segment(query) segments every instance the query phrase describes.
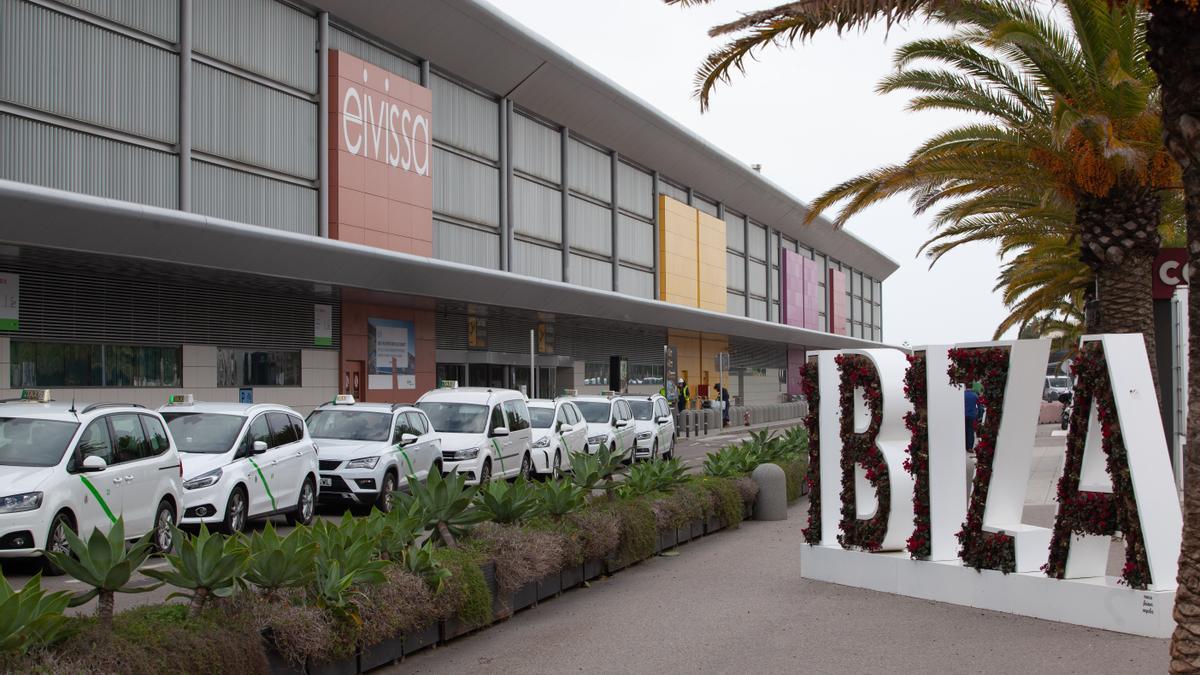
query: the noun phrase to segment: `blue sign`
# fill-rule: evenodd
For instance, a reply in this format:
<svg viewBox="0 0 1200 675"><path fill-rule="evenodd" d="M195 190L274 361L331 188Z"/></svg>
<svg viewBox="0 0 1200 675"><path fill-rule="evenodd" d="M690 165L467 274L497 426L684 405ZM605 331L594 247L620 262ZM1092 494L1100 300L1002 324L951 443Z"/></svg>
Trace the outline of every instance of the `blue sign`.
<svg viewBox="0 0 1200 675"><path fill-rule="evenodd" d="M253 403L253 389L249 387L244 387L239 389L239 402L243 404L249 404Z"/></svg>

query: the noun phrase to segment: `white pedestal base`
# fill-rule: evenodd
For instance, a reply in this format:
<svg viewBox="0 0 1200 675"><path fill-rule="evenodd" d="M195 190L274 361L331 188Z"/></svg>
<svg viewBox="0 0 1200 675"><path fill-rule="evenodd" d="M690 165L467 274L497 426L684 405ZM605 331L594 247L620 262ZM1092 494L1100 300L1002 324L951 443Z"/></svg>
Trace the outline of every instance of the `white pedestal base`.
<svg viewBox="0 0 1200 675"><path fill-rule="evenodd" d="M905 553L870 553L833 547L801 545L801 575L805 578L931 600L1150 637L1169 638L1175 625L1172 615L1175 591L1138 591L1119 584L1114 577L1057 580L1038 572L1004 574L991 570L976 571L957 562L914 561Z"/></svg>

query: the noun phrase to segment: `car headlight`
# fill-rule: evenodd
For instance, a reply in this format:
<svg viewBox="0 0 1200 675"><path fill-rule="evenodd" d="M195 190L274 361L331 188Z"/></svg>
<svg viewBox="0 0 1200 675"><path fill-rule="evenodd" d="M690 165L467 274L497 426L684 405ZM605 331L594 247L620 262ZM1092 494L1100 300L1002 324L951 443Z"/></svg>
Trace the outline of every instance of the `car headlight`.
<svg viewBox="0 0 1200 675"><path fill-rule="evenodd" d="M453 460L466 460L475 459L479 454L480 450L479 446L474 448L470 448L457 450L449 450L443 452L443 458Z"/></svg>
<svg viewBox="0 0 1200 675"><path fill-rule="evenodd" d="M197 489L211 486L216 484L220 479L222 475L222 469L218 468L188 480L183 483L184 489Z"/></svg>
<svg viewBox="0 0 1200 675"><path fill-rule="evenodd" d="M545 436L533 443L532 447L537 448L546 448L550 446L551 440L549 436Z"/></svg>
<svg viewBox="0 0 1200 675"><path fill-rule="evenodd" d="M31 492L22 494L7 496L0 498L0 513L14 513L35 510L41 507L43 496L43 492Z"/></svg>
<svg viewBox="0 0 1200 675"><path fill-rule="evenodd" d="M373 456L371 457L367 457L359 458L349 461L345 466L346 469L374 469L379 461L379 456Z"/></svg>
<svg viewBox="0 0 1200 675"><path fill-rule="evenodd" d="M604 435L599 435L597 436L593 436L588 438L587 442L590 444L599 444L605 442L607 437Z"/></svg>
<svg viewBox="0 0 1200 675"><path fill-rule="evenodd" d="M649 440L652 436L652 432L641 432L636 435L636 440Z"/></svg>

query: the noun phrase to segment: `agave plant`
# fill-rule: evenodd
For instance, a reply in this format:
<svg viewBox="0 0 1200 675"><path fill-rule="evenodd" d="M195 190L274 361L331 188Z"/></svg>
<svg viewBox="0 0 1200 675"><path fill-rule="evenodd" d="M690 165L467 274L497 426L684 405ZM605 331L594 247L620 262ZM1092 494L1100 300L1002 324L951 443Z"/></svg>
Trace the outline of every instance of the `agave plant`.
<svg viewBox="0 0 1200 675"><path fill-rule="evenodd" d="M614 478L626 470L621 453L612 453L606 444L602 443L595 455L584 452L570 454L569 459L572 468L571 479L573 483L588 492L599 489L604 491L611 500L614 496L617 483Z"/></svg>
<svg viewBox="0 0 1200 675"><path fill-rule="evenodd" d="M748 472L745 468L749 454L742 446L731 446L714 453L707 453L703 466L705 475L722 478L733 478L741 476Z"/></svg>
<svg viewBox="0 0 1200 675"><path fill-rule="evenodd" d="M380 557L385 560L398 561L402 559L408 548L426 531L426 522L423 508L417 500L398 500L394 505L392 511L386 514L373 509L369 519L374 522L368 533L376 542Z"/></svg>
<svg viewBox="0 0 1200 675"><path fill-rule="evenodd" d="M585 505L587 492L579 486L568 480L552 480L542 483L537 489L537 497L541 505L542 512L554 517L559 518L580 509Z"/></svg>
<svg viewBox="0 0 1200 675"><path fill-rule="evenodd" d="M347 513L339 524L320 520L311 528L313 541L317 545L309 591L310 598L316 606L330 611L341 618L350 620L357 624L361 623L355 599L362 586L380 583L386 580L383 571L389 563L376 557L378 550L377 542L364 535L369 525L361 519L354 519Z"/></svg>
<svg viewBox="0 0 1200 675"><path fill-rule="evenodd" d="M126 546L124 519L119 517L107 534L95 528L86 543L69 529L65 530L69 552L46 552L52 563L79 581L92 588L71 597L70 606L79 606L98 597L97 617L102 625L111 628L115 593L141 593L157 589L162 583L130 587L129 583L133 575L151 553L150 532L143 536L131 546Z"/></svg>
<svg viewBox="0 0 1200 675"><path fill-rule="evenodd" d="M516 523L539 514L542 508L537 492L523 477L510 484L505 481L494 481L480 488L476 497L479 510L491 521L506 524Z"/></svg>
<svg viewBox="0 0 1200 675"><path fill-rule="evenodd" d="M419 509L425 527L432 530L435 537L451 548L457 547L457 537L462 535L470 526L487 519L487 514L474 507L474 499L478 488L466 486L465 478L456 472L443 477L439 472L430 472L425 483L415 482L410 483L411 496L399 500L407 508Z"/></svg>
<svg viewBox="0 0 1200 675"><path fill-rule="evenodd" d="M232 595L241 580L247 558L246 550L235 539L212 533L202 524L199 533L194 537L185 536L183 532L176 530L175 535L180 544L179 553L168 555L167 560L171 567L165 570L148 569L144 571L145 575L184 590L172 594L167 598L182 597L190 601L190 617L198 616L211 597L223 598Z"/></svg>
<svg viewBox="0 0 1200 675"><path fill-rule="evenodd" d="M317 547L308 528L297 528L284 537L280 536L269 521L262 531L239 541L247 559L244 575L245 581L257 587L265 597L273 599L280 589L304 586L309 582L312 576Z"/></svg>
<svg viewBox="0 0 1200 675"><path fill-rule="evenodd" d="M41 574L36 574L19 590L14 590L4 577L0 574L0 654L23 654L33 648L50 645L67 636L68 624L63 614L70 601L70 592L45 592L41 587Z"/></svg>
<svg viewBox="0 0 1200 675"><path fill-rule="evenodd" d="M687 481L687 470L676 457L670 459L652 463L644 463L631 468L625 482L617 489L621 496L626 498L659 492L669 492Z"/></svg>
<svg viewBox="0 0 1200 675"><path fill-rule="evenodd" d="M423 579L434 593L440 593L447 581L453 574L439 563L434 556L432 542L426 541L423 545L411 544L406 548L400 561L406 570Z"/></svg>

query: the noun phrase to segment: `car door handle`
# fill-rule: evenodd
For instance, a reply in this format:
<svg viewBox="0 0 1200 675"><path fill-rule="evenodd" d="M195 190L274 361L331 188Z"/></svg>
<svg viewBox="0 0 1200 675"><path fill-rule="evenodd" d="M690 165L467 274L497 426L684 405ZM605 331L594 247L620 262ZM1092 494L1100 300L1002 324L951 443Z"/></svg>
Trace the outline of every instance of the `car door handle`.
<svg viewBox="0 0 1200 675"><path fill-rule="evenodd" d="M123 482L123 479L120 477L114 477L112 482L115 484L119 484Z"/></svg>
<svg viewBox="0 0 1200 675"><path fill-rule="evenodd" d="M127 475L123 477L126 482L131 482L135 479L133 475Z"/></svg>

